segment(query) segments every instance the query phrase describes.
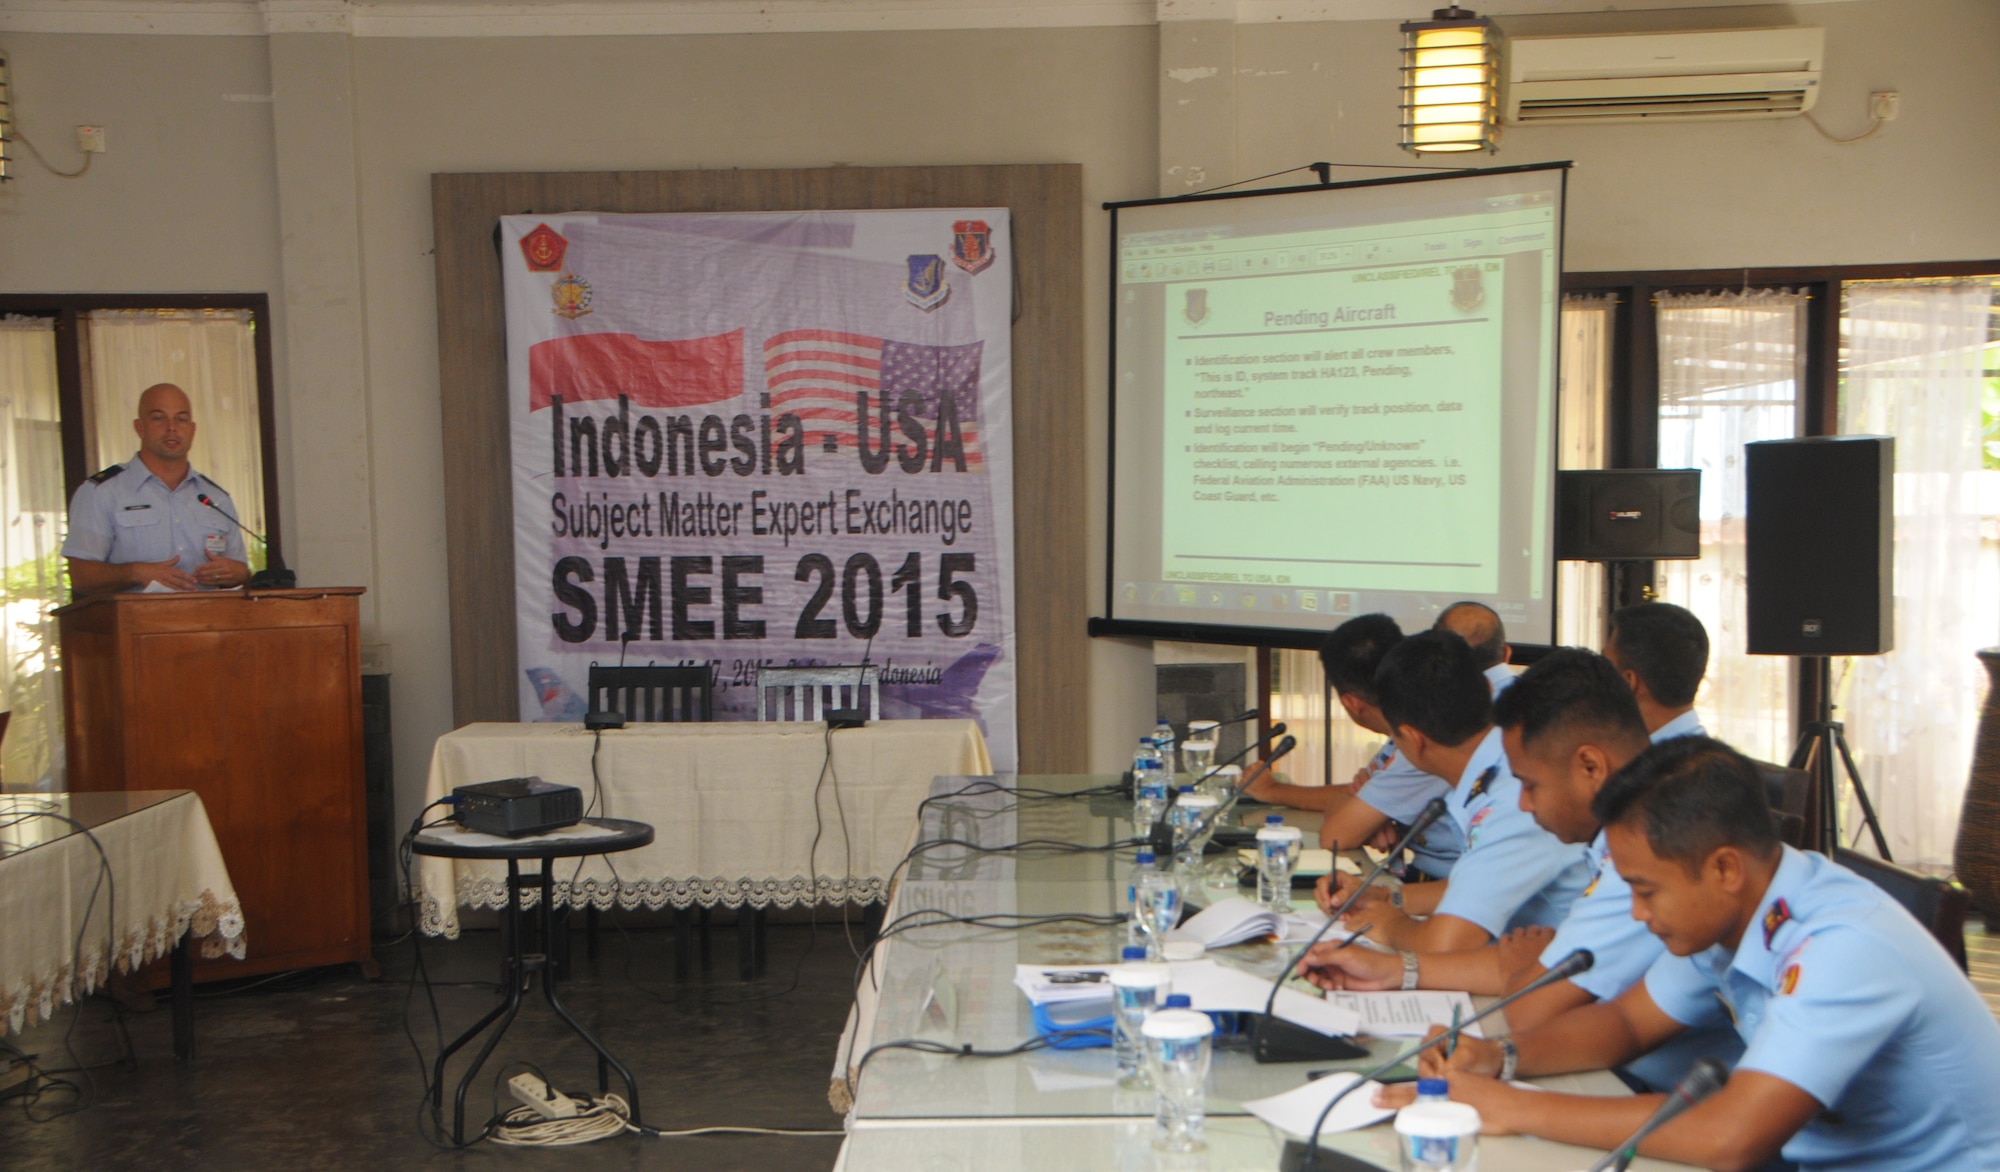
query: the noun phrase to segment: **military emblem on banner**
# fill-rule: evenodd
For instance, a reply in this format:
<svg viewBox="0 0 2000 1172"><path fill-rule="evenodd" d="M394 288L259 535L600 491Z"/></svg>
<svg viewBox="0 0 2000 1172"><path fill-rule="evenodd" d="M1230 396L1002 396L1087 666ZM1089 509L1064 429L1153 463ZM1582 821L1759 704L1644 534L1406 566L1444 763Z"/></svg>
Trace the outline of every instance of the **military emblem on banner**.
<svg viewBox="0 0 2000 1172"><path fill-rule="evenodd" d="M528 270L534 272L560 272L567 247L566 239L544 223L539 225L519 240Z"/></svg>
<svg viewBox="0 0 2000 1172"><path fill-rule="evenodd" d="M591 312L592 290L587 282L573 274L566 274L552 285L551 294L554 304L553 313L568 319L573 320Z"/></svg>
<svg viewBox="0 0 2000 1172"><path fill-rule="evenodd" d="M1199 326L1205 322L1210 315L1207 299L1208 291L1204 288L1186 290L1183 316L1192 325Z"/></svg>
<svg viewBox="0 0 2000 1172"><path fill-rule="evenodd" d="M1479 266L1467 265L1453 270L1452 304L1461 312L1470 312L1482 305L1484 300L1483 272Z"/></svg>
<svg viewBox="0 0 2000 1172"><path fill-rule="evenodd" d="M954 221L951 255L952 262L969 274L976 274L991 266L995 259L990 226L982 220Z"/></svg>
<svg viewBox="0 0 2000 1172"><path fill-rule="evenodd" d="M917 308L927 312L944 303L950 295L950 289L944 278L945 274L944 260L934 254L907 256L908 275L904 292L907 300Z"/></svg>

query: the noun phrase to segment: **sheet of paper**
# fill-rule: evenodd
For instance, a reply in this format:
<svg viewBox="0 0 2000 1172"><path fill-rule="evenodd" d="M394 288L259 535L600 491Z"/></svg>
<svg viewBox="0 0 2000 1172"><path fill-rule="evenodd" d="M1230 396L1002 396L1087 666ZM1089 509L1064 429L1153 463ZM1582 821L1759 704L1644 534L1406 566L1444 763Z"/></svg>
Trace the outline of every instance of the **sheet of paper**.
<svg viewBox="0 0 2000 1172"><path fill-rule="evenodd" d="M163 584L156 580L152 580L139 592L148 594L165 593L173 593L177 592L174 588Z"/></svg>
<svg viewBox="0 0 2000 1172"><path fill-rule="evenodd" d="M1281 1094L1244 1103L1244 1107L1255 1116L1290 1136L1303 1139L1310 1133L1319 1114L1333 1097L1360 1077L1352 1072L1339 1072L1304 1084ZM1381 1084L1370 1081L1348 1094L1328 1117L1318 1134L1325 1135L1363 1128L1393 1117L1396 1110L1376 1107L1371 1100Z"/></svg>
<svg viewBox="0 0 2000 1172"><path fill-rule="evenodd" d="M1278 916L1252 901L1237 897L1228 897L1217 901L1194 916L1168 935L1169 939L1195 940L1206 948L1217 948L1258 938L1274 936L1278 927Z"/></svg>
<svg viewBox="0 0 2000 1172"><path fill-rule="evenodd" d="M516 837L507 837L465 830L454 825L438 827L425 831L419 838L468 847L516 846L614 836L618 831L584 823L576 824L539 834Z"/></svg>
<svg viewBox="0 0 2000 1172"><path fill-rule="evenodd" d="M1361 1032L1377 1037L1423 1037L1432 1025L1450 1026L1455 1006L1463 1019L1471 1018L1475 1012L1470 996L1464 992L1418 990L1412 991L1358 992L1332 992L1327 995L1328 1001L1354 1012L1361 1022ZM1465 1036L1483 1037L1480 1025L1474 1024L1463 1031Z"/></svg>
<svg viewBox="0 0 2000 1172"><path fill-rule="evenodd" d="M1172 992L1188 994L1195 1009L1211 1012L1261 1012L1271 996L1271 982L1245 971L1208 962L1207 966L1184 974L1176 970ZM1273 1009L1279 1017L1330 1035L1351 1036L1360 1029L1360 1017L1351 1009L1290 988L1279 990Z"/></svg>

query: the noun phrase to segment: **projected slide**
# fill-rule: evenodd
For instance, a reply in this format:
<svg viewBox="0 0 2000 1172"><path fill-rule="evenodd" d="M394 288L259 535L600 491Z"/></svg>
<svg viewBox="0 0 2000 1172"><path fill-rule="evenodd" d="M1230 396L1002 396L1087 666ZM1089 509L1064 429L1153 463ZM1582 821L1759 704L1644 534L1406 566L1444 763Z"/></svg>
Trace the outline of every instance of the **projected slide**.
<svg viewBox="0 0 2000 1172"><path fill-rule="evenodd" d="M1417 627L1450 601L1475 597L1500 610L1517 642L1547 641L1552 625L1550 524L1561 171L1538 169L1390 184L1119 209L1111 617L1246 628L1326 629L1347 615L1382 609Z"/></svg>

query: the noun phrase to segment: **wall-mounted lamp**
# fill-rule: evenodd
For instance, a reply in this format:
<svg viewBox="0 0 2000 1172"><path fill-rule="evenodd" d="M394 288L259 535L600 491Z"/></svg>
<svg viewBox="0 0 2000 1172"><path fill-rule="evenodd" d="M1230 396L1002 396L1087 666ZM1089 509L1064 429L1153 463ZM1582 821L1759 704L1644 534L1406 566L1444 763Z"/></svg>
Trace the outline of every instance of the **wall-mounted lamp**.
<svg viewBox="0 0 2000 1172"><path fill-rule="evenodd" d="M1432 20L1407 22L1401 26L1404 37L1401 89L1401 146L1414 153L1498 150L1498 34L1491 21L1455 5L1434 11Z"/></svg>

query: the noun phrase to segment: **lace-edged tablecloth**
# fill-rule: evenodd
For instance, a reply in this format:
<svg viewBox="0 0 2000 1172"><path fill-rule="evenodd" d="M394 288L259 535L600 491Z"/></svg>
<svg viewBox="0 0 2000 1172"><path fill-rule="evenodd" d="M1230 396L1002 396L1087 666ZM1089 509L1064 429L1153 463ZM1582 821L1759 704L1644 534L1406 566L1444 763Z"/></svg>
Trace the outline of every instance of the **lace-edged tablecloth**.
<svg viewBox="0 0 2000 1172"><path fill-rule="evenodd" d="M966 720L885 721L833 733L831 763L826 762L827 729L818 723L641 724L603 734L595 765L601 787L592 786L592 735L574 724L474 724L440 738L434 752L425 800L440 798L459 785L531 775L582 788L592 816L634 819L655 827L653 845L608 857L557 861L554 899L603 907L777 906L882 900L890 873L900 860L919 805L935 776L990 773L990 758L976 722ZM427 935L458 935L457 907L500 908L507 902L505 863L421 857L421 928Z"/></svg>
<svg viewBox="0 0 2000 1172"><path fill-rule="evenodd" d="M100 884L100 855L87 836L77 832L0 858L0 1023L0 1033L19 1032L94 990L112 968L130 972L170 952L186 933L194 933L199 957L245 957L246 938L242 911L200 797L189 792L91 827L109 862L113 882Z"/></svg>

